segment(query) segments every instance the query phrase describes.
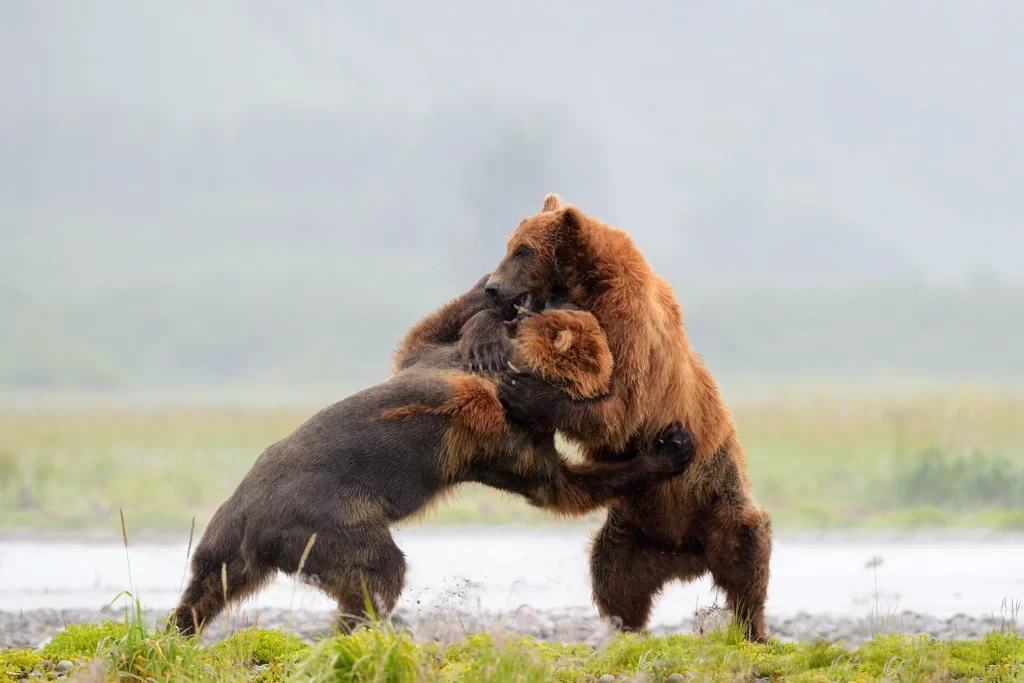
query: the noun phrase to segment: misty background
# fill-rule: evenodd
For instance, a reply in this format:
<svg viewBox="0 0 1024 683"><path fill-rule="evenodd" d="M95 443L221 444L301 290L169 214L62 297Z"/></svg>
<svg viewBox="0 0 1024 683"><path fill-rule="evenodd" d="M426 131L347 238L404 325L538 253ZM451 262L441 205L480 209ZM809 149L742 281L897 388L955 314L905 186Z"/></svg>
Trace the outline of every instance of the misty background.
<svg viewBox="0 0 1024 683"><path fill-rule="evenodd" d="M335 398L388 376L391 351L407 327L497 265L511 230L551 192L629 233L676 290L694 346L725 381L836 379L1020 380L1024 375L1024 230L1024 87L1024 4L1013 2L848 3L618 2L163 2L111 1L88 3L0 1L0 388L3 392L163 390L324 391Z"/></svg>

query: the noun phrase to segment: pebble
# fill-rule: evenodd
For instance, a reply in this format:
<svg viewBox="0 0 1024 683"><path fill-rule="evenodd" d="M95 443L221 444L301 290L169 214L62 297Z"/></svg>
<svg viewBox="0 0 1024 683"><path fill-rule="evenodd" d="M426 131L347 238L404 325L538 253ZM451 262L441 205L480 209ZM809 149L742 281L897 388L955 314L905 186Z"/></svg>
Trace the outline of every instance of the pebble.
<svg viewBox="0 0 1024 683"><path fill-rule="evenodd" d="M448 611L401 609L392 618L397 627L406 627L418 641L452 642L481 631L535 636L539 639L556 642L581 642L600 648L615 634L609 625L587 610L578 609L547 612L523 607L509 614L499 615L470 611ZM978 638L995 629L1018 630L997 615L974 617L960 614L950 618L939 618L905 611L882 621L829 615L803 613L788 617L768 619L768 633L784 641L840 640L850 647L857 647L875 634L888 632L921 633L943 640ZM68 624L123 619L123 611L113 608L109 611L44 609L19 612L0 612L0 647L39 647ZM290 630L308 641L329 634L334 615L327 611L258 609L258 626L270 628L280 627ZM652 628L653 635L706 631L712 619L701 613L674 625L660 625ZM202 636L208 643L226 636L226 620L221 617L208 626ZM232 615L232 631L251 626L257 612L243 610ZM146 612L150 624L162 623L166 612ZM67 672L72 666L70 661L57 662L56 671ZM673 674L681 677L668 679L675 682L688 680L681 674Z"/></svg>
<svg viewBox="0 0 1024 683"><path fill-rule="evenodd" d="M616 679L613 675L609 674L604 674L598 679L598 683L614 683Z"/></svg>
<svg viewBox="0 0 1024 683"><path fill-rule="evenodd" d="M686 681L686 677L680 673L673 673L666 678L666 683L683 683Z"/></svg>
<svg viewBox="0 0 1024 683"><path fill-rule="evenodd" d="M60 660L55 667L58 672L64 672L68 671L73 667L73 663L68 660Z"/></svg>

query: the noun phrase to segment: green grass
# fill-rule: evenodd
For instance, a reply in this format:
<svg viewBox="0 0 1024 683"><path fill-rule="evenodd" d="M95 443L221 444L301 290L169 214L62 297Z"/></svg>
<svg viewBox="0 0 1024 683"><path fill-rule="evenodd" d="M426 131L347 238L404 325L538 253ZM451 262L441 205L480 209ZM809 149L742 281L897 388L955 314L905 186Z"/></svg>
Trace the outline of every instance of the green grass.
<svg viewBox="0 0 1024 683"><path fill-rule="evenodd" d="M737 400L732 405L757 498L772 514L777 528L884 528L967 527L1024 530L1024 393L964 389L871 395L823 390L810 396L764 390L770 401ZM0 529L116 529L117 508L123 507L135 530L186 532L194 515L200 529L266 446L284 436L313 413L313 409L234 410L194 408L141 412L106 410L51 412L0 412ZM551 515L534 509L519 499L477 486L465 486L455 498L426 516L426 523L531 523L556 521Z"/></svg>
<svg viewBox="0 0 1024 683"><path fill-rule="evenodd" d="M247 629L209 646L145 624L137 600L123 622L69 626L41 650L0 650L0 680L18 681L35 673L35 679L55 680L58 661L66 659L74 664L71 676L83 681L305 681L314 683L447 681L500 682L596 681L605 675L637 681L664 681L677 674L698 680L726 681L764 679L798 681L1024 681L1024 639L1009 631L994 631L974 641L935 641L924 636L880 635L855 650L832 642L751 644L742 640L736 627L702 636L676 635L661 637L618 635L597 650L589 645L539 642L533 638L482 633L451 643L420 643L382 623L371 624L350 635L333 635L311 645L279 630Z"/></svg>

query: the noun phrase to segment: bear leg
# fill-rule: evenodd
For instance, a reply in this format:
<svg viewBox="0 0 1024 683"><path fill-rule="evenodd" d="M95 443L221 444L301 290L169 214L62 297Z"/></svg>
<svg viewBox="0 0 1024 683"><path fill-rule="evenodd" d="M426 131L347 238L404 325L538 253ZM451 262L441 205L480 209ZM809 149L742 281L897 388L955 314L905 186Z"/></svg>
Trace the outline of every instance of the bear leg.
<svg viewBox="0 0 1024 683"><path fill-rule="evenodd" d="M191 579L174 612L174 619L178 632L184 636L191 636L221 613L228 604L244 599L261 589L273 576L273 568L246 563L241 556L221 557L210 549L200 546L193 557Z"/></svg>
<svg viewBox="0 0 1024 683"><path fill-rule="evenodd" d="M336 625L342 633L351 633L373 616L384 621L389 618L403 590L407 566L404 554L395 543L387 526L364 528L357 540L346 534L343 552L323 554L304 573L315 577L317 587L338 602L339 614ZM333 539L327 538L325 546L331 547Z"/></svg>
<svg viewBox="0 0 1024 683"><path fill-rule="evenodd" d="M765 642L767 638L765 619L765 607L770 571L770 560L772 549L772 527L769 515L763 511L753 508L747 508L734 515L724 514L718 516L720 523L708 533L706 543L711 572L715 584L726 592L727 607L732 609L738 621L743 625L747 639L754 642Z"/></svg>
<svg viewBox="0 0 1024 683"><path fill-rule="evenodd" d="M650 542L641 530L628 522L618 519L612 508L604 525L598 534L591 549L590 564L594 600L602 617L611 619L620 631L645 631L649 619L654 598L668 581L674 579L691 580L705 574L709 568L707 560L697 542L676 548Z"/></svg>

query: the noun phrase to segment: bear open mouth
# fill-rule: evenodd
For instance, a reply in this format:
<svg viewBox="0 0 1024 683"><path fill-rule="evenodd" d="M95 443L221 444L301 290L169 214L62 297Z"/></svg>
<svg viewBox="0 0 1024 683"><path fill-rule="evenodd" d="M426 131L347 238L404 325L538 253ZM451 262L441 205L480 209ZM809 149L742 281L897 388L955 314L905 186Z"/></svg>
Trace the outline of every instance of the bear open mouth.
<svg viewBox="0 0 1024 683"><path fill-rule="evenodd" d="M544 306L544 302L527 290L512 300L512 307L516 318L520 319L530 314L538 312L542 310Z"/></svg>

